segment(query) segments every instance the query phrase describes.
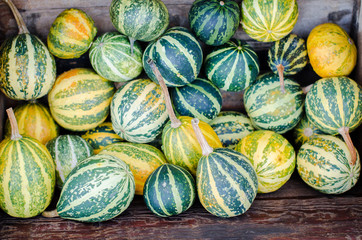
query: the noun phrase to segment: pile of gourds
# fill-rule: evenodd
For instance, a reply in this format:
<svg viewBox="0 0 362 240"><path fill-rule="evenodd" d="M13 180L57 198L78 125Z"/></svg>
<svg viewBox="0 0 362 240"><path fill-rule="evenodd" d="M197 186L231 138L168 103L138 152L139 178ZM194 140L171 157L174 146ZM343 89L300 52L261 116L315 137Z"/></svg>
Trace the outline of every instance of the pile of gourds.
<svg viewBox="0 0 362 240"><path fill-rule="evenodd" d="M6 40L0 47L0 89L8 98L29 101L13 109L7 109L9 119L5 125L5 137L0 146L0 207L11 216L23 218L33 217L41 213L47 217L59 216L63 218L87 222L101 222L117 216L127 209L135 194L142 195L148 208L159 216L166 217L182 213L191 207L197 195L205 209L216 216L229 217L240 215L249 209L257 194L275 192L288 181L296 167L302 179L310 186L324 193L339 194L347 191L355 185L360 173L360 157L348 135L362 123L362 89L355 81L347 77L355 67L357 56L356 46L346 32L336 24L326 23L315 27L310 33L306 42L300 37L291 33L298 17L298 8L296 0L263 1L259 0L243 0L240 6L232 0L195 0L189 12L190 29L179 27L168 28L169 16L167 8L161 0L113 0L110 6L110 18L116 30L97 37L97 30L91 17L79 9L67 9L58 15L50 29L46 45L34 35L29 33L18 11L11 0L4 0L12 10L19 27L19 34ZM272 72L260 74L258 56L247 42L232 38L240 24L244 31L256 41L273 42L268 52L268 63ZM76 68L63 73L57 73L54 58L75 59L88 51L92 69ZM244 112L221 111L222 99L220 89L224 91L243 91ZM303 88L290 77L300 71L307 65L308 59L314 71L322 78L307 88ZM51 201L55 187L62 189L55 211L45 211ZM295 141L292 145L282 134L292 130ZM36 100L47 95L48 107ZM138 41L150 42L144 50ZM201 78L202 65L205 70L205 78ZM138 78L143 71L148 78ZM333 135L341 134L343 140ZM204 55L203 48L210 50Z"/></svg>

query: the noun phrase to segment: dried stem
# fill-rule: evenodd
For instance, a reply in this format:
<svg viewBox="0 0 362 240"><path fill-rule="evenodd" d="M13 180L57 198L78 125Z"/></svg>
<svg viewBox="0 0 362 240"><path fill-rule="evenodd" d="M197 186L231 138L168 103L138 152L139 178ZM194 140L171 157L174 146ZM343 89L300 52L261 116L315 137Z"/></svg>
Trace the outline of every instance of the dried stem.
<svg viewBox="0 0 362 240"><path fill-rule="evenodd" d="M59 215L56 209L55 209L51 211L44 211L42 214L43 217L50 218L59 217Z"/></svg>
<svg viewBox="0 0 362 240"><path fill-rule="evenodd" d="M173 109L168 90L163 78L160 73L152 59L148 59L147 62L149 64L153 71L161 87L162 91L163 92L166 104L166 108L171 121L171 127L174 128L179 128L177 127L181 126L181 122L176 116Z"/></svg>
<svg viewBox="0 0 362 240"><path fill-rule="evenodd" d="M19 30L19 34L29 33L29 32L21 15L16 7L12 1L13 0L3 0L10 8L14 16L18 26Z"/></svg>
<svg viewBox="0 0 362 240"><path fill-rule="evenodd" d="M22 136L20 135L16 119L12 108L10 108L6 110L10 123L11 127L11 140L17 140L22 138Z"/></svg>
<svg viewBox="0 0 362 240"><path fill-rule="evenodd" d="M349 128L347 127L343 127L338 130L338 131L342 136L345 142L346 143L351 155L351 164L354 165L355 165L357 158L357 153L350 136L349 132Z"/></svg>
<svg viewBox="0 0 362 240"><path fill-rule="evenodd" d="M209 145L204 135L203 135L199 126L199 119L195 118L191 120L192 125L198 141L200 145L202 150L202 154L205 156L207 156L211 153L213 152L213 148Z"/></svg>
<svg viewBox="0 0 362 240"><path fill-rule="evenodd" d="M313 84L309 84L311 85L308 85L304 87L302 87L302 90L304 94L307 94L310 90L312 88Z"/></svg>
<svg viewBox="0 0 362 240"><path fill-rule="evenodd" d="M281 64L280 64L276 66L277 68L278 73L280 82L281 90L282 93L285 93L284 75L284 66Z"/></svg>

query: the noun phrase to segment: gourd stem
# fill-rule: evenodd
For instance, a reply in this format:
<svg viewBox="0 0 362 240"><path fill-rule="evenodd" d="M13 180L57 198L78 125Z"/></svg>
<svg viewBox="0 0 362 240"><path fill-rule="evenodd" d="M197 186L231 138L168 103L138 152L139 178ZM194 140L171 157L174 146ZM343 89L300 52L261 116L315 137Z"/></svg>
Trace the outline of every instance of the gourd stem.
<svg viewBox="0 0 362 240"><path fill-rule="evenodd" d="M285 68L284 67L282 64L280 64L276 66L277 68L278 73L280 82L281 90L282 93L285 93L284 75L284 73L283 73Z"/></svg>
<svg viewBox="0 0 362 240"><path fill-rule="evenodd" d="M224 4L224 1L220 1L220 5L223 6L224 6L225 2Z"/></svg>
<svg viewBox="0 0 362 240"><path fill-rule="evenodd" d="M163 92L166 104L166 108L171 121L171 127L174 128L178 128L182 124L181 122L176 116L173 109L169 94L167 87L162 77L153 60L152 59L148 59L147 62L150 66L158 81L161 87L162 91Z"/></svg>
<svg viewBox="0 0 362 240"><path fill-rule="evenodd" d="M14 16L18 26L19 30L19 34L29 33L29 32L21 15L16 7L12 1L13 0L4 0L4 1L10 8Z"/></svg>
<svg viewBox="0 0 362 240"><path fill-rule="evenodd" d="M131 52L131 56L133 56L134 50L134 45L135 39L131 37L129 37Z"/></svg>
<svg viewBox="0 0 362 240"><path fill-rule="evenodd" d="M11 140L17 140L22 138L22 136L20 135L16 119L12 108L10 108L6 110L10 123L11 127Z"/></svg>
<svg viewBox="0 0 362 240"><path fill-rule="evenodd" d="M310 90L312 88L313 84L309 84L311 85L308 85L304 87L302 87L302 90L304 94L307 94Z"/></svg>
<svg viewBox="0 0 362 240"><path fill-rule="evenodd" d="M351 155L351 164L354 165L355 165L357 158L357 153L350 136L349 132L349 128L347 127L343 127L339 129L338 130L338 131L342 136L345 142L346 143Z"/></svg>
<svg viewBox="0 0 362 240"><path fill-rule="evenodd" d="M209 145L204 135L203 135L199 126L199 119L195 118L191 120L191 122L192 126L196 135L196 137L201 147L202 151L202 153L204 156L208 156L209 154L213 152L213 148Z"/></svg>
<svg viewBox="0 0 362 240"><path fill-rule="evenodd" d="M43 217L50 218L59 217L59 215L56 209L55 209L51 211L44 211L42 214Z"/></svg>

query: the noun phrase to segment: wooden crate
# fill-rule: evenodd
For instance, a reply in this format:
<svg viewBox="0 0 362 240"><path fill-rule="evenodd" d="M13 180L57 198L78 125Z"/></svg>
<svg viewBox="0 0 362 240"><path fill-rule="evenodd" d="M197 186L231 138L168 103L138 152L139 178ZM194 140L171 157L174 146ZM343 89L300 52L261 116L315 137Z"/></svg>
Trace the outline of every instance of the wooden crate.
<svg viewBox="0 0 362 240"><path fill-rule="evenodd" d="M356 239L362 237L362 185L360 180L352 190L342 195L324 195L310 188L294 173L291 179L278 191L268 194L259 194L251 207L244 215L228 219L217 218L204 210L198 201L187 212L177 216L166 218L157 217L148 210L143 202L142 197L136 196L130 207L122 214L116 218L103 223L87 224L57 218L53 219L47 219L40 216L29 219L23 219L13 218L0 211L0 239L40 238L45 239L111 239L150 238L155 239L164 238L168 239L181 238L205 238L209 239L228 238L263 239L289 239L296 238L309 239L340 238ZM293 32L302 37L306 38L312 28L321 23L332 22L339 24L347 31L359 47L359 62L351 76L355 80L362 85L362 21L361 0L298 0L300 16ZM61 1L41 0L12 0L19 9L31 33L37 35L45 42L50 26L58 14L66 8L79 8L85 11L94 19L99 35L106 32L115 30L110 22L109 13L109 7L111 0L65 0ZM188 26L187 16L193 0L164 0L170 14L170 26ZM0 2L0 44L8 37L15 35L18 31L16 23L10 10L5 3ZM248 37L240 27L234 37L245 40L254 47L260 57L262 69L267 70L265 55L270 44L257 42ZM231 93L223 92L223 109L232 109L242 111L242 92L235 92ZM85 66L90 67L88 56L85 55L78 60L63 60L57 59L57 68L58 74L73 67ZM0 100L0 136L2 136L2 126L4 122L4 109L10 106L16 106L18 102L10 100L1 95ZM297 80L303 85L307 85L319 78L309 68L297 76ZM359 152L362 153L362 127L359 127L352 135ZM54 208L56 201L56 195L54 200L50 208ZM204 46L204 52L209 50Z"/></svg>

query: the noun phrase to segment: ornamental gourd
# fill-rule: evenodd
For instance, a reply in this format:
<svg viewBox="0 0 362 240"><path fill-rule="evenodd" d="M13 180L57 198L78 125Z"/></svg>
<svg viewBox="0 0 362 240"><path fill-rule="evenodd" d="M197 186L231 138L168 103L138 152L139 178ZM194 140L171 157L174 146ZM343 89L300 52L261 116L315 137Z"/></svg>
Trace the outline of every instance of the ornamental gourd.
<svg viewBox="0 0 362 240"><path fill-rule="evenodd" d="M305 114L304 114L297 126L293 129L293 138L295 143L295 147L299 149L301 145L302 145L309 140L316 137L321 134L326 134L310 122Z"/></svg>
<svg viewBox="0 0 362 240"><path fill-rule="evenodd" d="M45 45L39 38L34 35L30 34L19 12L11 0L5 0L11 9L14 15L19 28L19 32L17 36L5 40L0 47L0 87L2 92L9 98L17 100L31 100L40 98L46 95L52 87L56 78L56 67L54 59Z"/></svg>

